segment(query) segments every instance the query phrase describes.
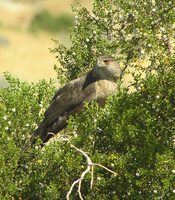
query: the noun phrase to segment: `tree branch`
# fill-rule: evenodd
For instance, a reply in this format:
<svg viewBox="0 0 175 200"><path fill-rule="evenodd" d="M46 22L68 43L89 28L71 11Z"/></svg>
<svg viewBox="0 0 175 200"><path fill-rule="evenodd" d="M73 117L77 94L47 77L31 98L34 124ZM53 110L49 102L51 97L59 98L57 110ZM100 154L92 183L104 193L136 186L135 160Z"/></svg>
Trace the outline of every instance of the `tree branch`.
<svg viewBox="0 0 175 200"><path fill-rule="evenodd" d="M94 166L98 166L114 174L115 175L117 175L117 173L100 164L96 163L94 163L92 162L90 157L83 151L75 146L71 144L71 148L73 148L78 152L84 155L87 161L87 167L85 171L83 171L80 177L80 178L73 182L73 184L72 184L70 189L67 194L66 198L67 200L71 199L69 198L74 186L78 183L78 191L80 199L83 200L83 198L81 192L81 187L82 181L84 178L87 172L88 173L91 169L91 176L90 187L92 190L93 182L93 176Z"/></svg>
<svg viewBox="0 0 175 200"><path fill-rule="evenodd" d="M89 157L87 152L85 152L82 150L78 148L72 144L70 144L71 148L75 149L77 152L81 154L86 158L87 162L87 166L86 170L83 171L78 179L73 182L66 196L66 199L69 200L70 198L70 196L75 185L78 184L78 188L77 192L78 190L79 198L82 200L84 200L81 193L81 189L82 181L87 173L91 170L91 174L90 189L92 189L94 178L93 179L94 170L94 166L97 166L102 168L109 172L114 174L116 177L117 173L114 171L113 171L106 167L98 163L93 163L90 157ZM60 139L54 140L55 143L55 141L64 141L70 143L70 140L67 138L60 136ZM51 143L52 142L53 142L53 141L50 141L51 142L47 142L47 144Z"/></svg>

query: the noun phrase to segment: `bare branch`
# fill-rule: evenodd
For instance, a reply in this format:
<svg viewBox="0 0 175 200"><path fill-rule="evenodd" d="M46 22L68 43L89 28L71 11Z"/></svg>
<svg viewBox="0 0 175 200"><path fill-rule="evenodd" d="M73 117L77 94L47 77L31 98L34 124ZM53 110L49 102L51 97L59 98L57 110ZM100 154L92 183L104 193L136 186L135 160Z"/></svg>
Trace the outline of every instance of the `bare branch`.
<svg viewBox="0 0 175 200"><path fill-rule="evenodd" d="M91 178L90 187L92 190L93 182L93 176L94 166L98 166L105 169L106 170L116 175L117 175L117 173L100 164L96 163L92 163L91 158L83 151L75 146L71 144L72 149L73 148L78 152L84 155L87 160L87 167L85 171L83 171L80 177L80 178L73 182L73 184L72 184L70 189L67 194L66 198L68 199L66 200L69 200L69 197L72 191L74 186L78 183L78 191L80 199L83 200L83 198L81 192L81 187L82 181L84 178L87 172L88 173L91 169Z"/></svg>
<svg viewBox="0 0 175 200"><path fill-rule="evenodd" d="M88 165L86 170L82 173L80 179L79 177L79 182L78 191L80 199L83 200L83 198L81 194L81 184L83 179L86 174L86 173L90 171L91 167Z"/></svg>
<svg viewBox="0 0 175 200"><path fill-rule="evenodd" d="M79 182L79 179L78 179L72 183L71 187L66 196L66 199L69 200L69 197L71 193L73 188L75 185L76 184Z"/></svg>
<svg viewBox="0 0 175 200"><path fill-rule="evenodd" d="M114 171L113 171L106 167L102 165L97 163L93 163L94 166L98 166L105 169L106 170L114 174L114 175L118 175L118 173L117 173Z"/></svg>
<svg viewBox="0 0 175 200"><path fill-rule="evenodd" d="M94 166L92 164L91 169L91 176L90 189L92 189L93 183L93 178Z"/></svg>
<svg viewBox="0 0 175 200"><path fill-rule="evenodd" d="M114 171L113 171L106 167L98 163L93 163L91 159L88 155L88 152L84 152L84 151L78 148L72 144L70 144L71 148L75 149L78 153L80 153L86 158L87 162L87 166L86 170L81 173L80 178L79 178L73 182L66 196L66 199L69 200L70 198L70 196L75 185L78 184L78 191L77 189L80 199L83 200L84 200L81 193L81 189L82 181L87 173L91 171L91 178L90 185L90 189L92 189L94 178L93 179L94 170L94 166L97 166L102 168L115 175L117 175L118 174ZM54 142L57 141L64 141L70 143L70 140L69 139L64 137L60 135L59 138L60 139L54 140ZM50 143L52 142L47 142Z"/></svg>

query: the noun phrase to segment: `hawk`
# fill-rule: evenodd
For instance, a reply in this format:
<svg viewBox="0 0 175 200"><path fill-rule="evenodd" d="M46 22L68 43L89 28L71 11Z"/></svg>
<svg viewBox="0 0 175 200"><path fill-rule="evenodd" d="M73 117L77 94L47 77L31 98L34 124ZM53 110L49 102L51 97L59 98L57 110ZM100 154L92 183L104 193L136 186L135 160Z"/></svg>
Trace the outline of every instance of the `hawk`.
<svg viewBox="0 0 175 200"><path fill-rule="evenodd" d="M111 56L107 55L104 55L97 58L96 66L90 71L85 75L81 76L81 77L71 81L57 91L52 100L49 106L45 112L43 121L33 134L30 139L31 144L34 144L38 135L44 144L48 140L64 128L65 128L67 124L67 120L71 114L73 117L76 113L80 115L84 107L84 102L90 103L93 100L99 103L100 106L104 106L106 96L115 93L117 88L117 82L120 77L120 67L118 62Z"/></svg>

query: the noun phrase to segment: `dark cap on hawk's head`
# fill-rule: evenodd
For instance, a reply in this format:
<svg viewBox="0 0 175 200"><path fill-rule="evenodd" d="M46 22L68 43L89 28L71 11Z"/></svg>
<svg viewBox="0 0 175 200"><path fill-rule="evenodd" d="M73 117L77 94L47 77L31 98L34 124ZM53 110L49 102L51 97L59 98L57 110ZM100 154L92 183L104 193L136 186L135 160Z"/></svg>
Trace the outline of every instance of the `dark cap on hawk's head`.
<svg viewBox="0 0 175 200"><path fill-rule="evenodd" d="M65 128L67 124L67 120L70 115L75 115L76 113L81 114L84 107L84 102L90 103L93 100L97 102L102 106L104 105L106 96L115 93L117 88L117 82L120 77L120 67L118 63L112 56L105 55L97 58L96 66L90 71L85 75L81 76L81 77L71 81L61 88L57 92L53 98L48 108L44 114L44 118L42 122L31 137L31 144L34 144L38 135L45 144L48 140L52 137L64 128Z"/></svg>

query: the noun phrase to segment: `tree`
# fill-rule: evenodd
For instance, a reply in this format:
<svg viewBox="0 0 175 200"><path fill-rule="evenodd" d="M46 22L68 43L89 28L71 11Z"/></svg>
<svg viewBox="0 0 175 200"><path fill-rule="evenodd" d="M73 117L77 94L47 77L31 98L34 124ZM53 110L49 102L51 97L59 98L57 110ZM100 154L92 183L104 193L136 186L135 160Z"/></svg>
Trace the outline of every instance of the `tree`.
<svg viewBox="0 0 175 200"><path fill-rule="evenodd" d="M60 83L64 83L81 75L94 65L95 58L100 54L112 54L126 70L124 71L133 75L133 79L130 84L134 89L131 93L130 87L122 88L120 84L116 95L109 96L105 108L101 109L96 103L92 103L84 112L81 117L70 118L66 134L62 132L56 137L57 142L52 142L41 150L39 145L27 152L20 153L21 147L29 136L28 133L33 133L35 126L41 119L41 114L48 103L51 95L55 92L54 82L47 83L46 81L30 85L13 78L7 73L6 77L10 83L10 88L1 89L0 110L1 131L0 148L1 156L0 195L1 199L54 199L71 199L167 199L175 199L175 163L174 156L175 140L174 129L175 119L174 115L175 107L175 66L174 41L175 37L174 30L175 9L172 1L150 1L94 0L92 13L79 4L79 8L71 7L76 14L75 19L76 26L72 30L70 37L73 46L68 48L56 41L58 47L51 50L56 56L62 67L55 67ZM93 169L93 174L88 171ZM81 181L78 188L78 180Z"/></svg>

